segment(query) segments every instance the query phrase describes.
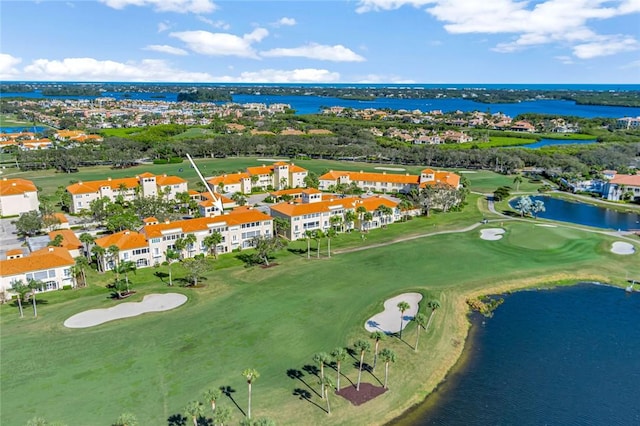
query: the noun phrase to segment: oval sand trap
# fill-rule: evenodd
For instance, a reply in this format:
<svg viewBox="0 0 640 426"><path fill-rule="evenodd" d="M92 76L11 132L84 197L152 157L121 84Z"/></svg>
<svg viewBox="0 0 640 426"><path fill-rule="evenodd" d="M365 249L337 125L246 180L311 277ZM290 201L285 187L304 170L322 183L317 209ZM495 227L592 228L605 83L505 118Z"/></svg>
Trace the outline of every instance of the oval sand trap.
<svg viewBox="0 0 640 426"><path fill-rule="evenodd" d="M126 302L110 308L88 310L72 316L64 322L64 326L70 328L85 328L95 326L110 321L140 315L149 312L159 312L173 309L185 303L187 299L186 295L175 293L170 293L166 294L153 294L145 296L141 302Z"/></svg>
<svg viewBox="0 0 640 426"><path fill-rule="evenodd" d="M635 247L630 243L618 241L617 241L612 244L611 251L612 253L620 255L627 255L635 253Z"/></svg>
<svg viewBox="0 0 640 426"><path fill-rule="evenodd" d="M480 237L484 240L488 240L492 241L499 240L501 239L505 231L504 229L498 228L490 228L488 229L483 229L482 228Z"/></svg>
<svg viewBox="0 0 640 426"><path fill-rule="evenodd" d="M381 331L387 334L397 333L401 330L400 321L401 313L397 306L399 302L404 301L410 305L410 308L404 312L402 319L402 330L406 326L408 322L414 318L418 311L420 300L424 297L419 293L404 293L389 299L384 302L384 311L374 315L365 322L365 329L370 332Z"/></svg>
<svg viewBox="0 0 640 426"><path fill-rule="evenodd" d="M403 171L407 170L405 168L391 167L375 167L376 170L380 170L397 171Z"/></svg>

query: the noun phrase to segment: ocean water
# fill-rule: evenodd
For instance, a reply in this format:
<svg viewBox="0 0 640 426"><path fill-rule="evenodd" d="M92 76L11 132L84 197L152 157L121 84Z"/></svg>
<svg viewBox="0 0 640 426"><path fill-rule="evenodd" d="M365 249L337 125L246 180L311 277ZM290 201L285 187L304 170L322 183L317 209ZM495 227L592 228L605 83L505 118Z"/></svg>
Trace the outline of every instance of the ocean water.
<svg viewBox="0 0 640 426"><path fill-rule="evenodd" d="M505 302L495 312L493 318L473 317L471 333L465 349L467 353L466 361L421 405L393 424L406 425L466 425L608 425L640 425L640 403L638 397L640 386L640 292L628 293L621 289L601 285L582 284L553 290L523 291L504 296Z"/></svg>

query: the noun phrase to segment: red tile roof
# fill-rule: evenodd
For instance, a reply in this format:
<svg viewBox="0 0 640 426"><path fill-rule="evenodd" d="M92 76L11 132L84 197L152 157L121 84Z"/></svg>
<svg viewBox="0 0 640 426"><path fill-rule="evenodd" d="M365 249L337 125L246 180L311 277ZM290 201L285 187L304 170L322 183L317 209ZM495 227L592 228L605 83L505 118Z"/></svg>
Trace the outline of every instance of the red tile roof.
<svg viewBox="0 0 640 426"><path fill-rule="evenodd" d="M611 183L620 185L639 186L640 188L640 174L631 175L621 174L617 174L614 178L610 180Z"/></svg>
<svg viewBox="0 0 640 426"><path fill-rule="evenodd" d="M383 197L355 198L357 197L344 198L334 197L313 203L282 203L272 206L271 209L287 216L292 217L315 213L328 212L337 208L343 208L349 210L354 210L361 206L365 207L368 211L372 211L381 205L385 205L391 208L395 208L398 203Z"/></svg>
<svg viewBox="0 0 640 426"><path fill-rule="evenodd" d="M147 247L147 242L145 236L135 231L124 230L120 232L96 239L94 243L106 249L112 245L116 246L121 250L131 250L131 249Z"/></svg>
<svg viewBox="0 0 640 426"><path fill-rule="evenodd" d="M37 192L37 188L33 182L29 180L19 178L11 179L3 178L0 182L0 196L20 195L29 192Z"/></svg>
<svg viewBox="0 0 640 426"><path fill-rule="evenodd" d="M49 232L49 236L52 242L58 234L63 237L62 243L62 247L68 250L75 250L79 249L83 247L83 243L81 242L73 231L65 229L66 230L57 230Z"/></svg>
<svg viewBox="0 0 640 426"><path fill-rule="evenodd" d="M57 247L47 247L33 252L29 255L24 257L14 259L0 260L0 276L10 276L60 267L71 266L75 265L75 261L65 248Z"/></svg>
<svg viewBox="0 0 640 426"><path fill-rule="evenodd" d="M122 184L128 189L134 188L140 186L140 178L156 177L156 183L160 186L173 185L187 182L180 177L163 175L157 176L149 172L145 172L135 177L119 178L113 179L111 178L100 180L80 182L67 186L66 190L72 194L97 193L101 187L109 187L113 190L118 190Z"/></svg>

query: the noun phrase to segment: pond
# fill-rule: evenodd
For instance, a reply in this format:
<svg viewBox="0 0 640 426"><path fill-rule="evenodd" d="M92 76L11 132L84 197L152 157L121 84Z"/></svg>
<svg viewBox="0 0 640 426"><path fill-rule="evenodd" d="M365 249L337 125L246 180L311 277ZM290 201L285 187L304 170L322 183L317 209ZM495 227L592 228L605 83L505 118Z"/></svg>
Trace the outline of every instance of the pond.
<svg viewBox="0 0 640 426"><path fill-rule="evenodd" d="M623 231L640 229L640 212L624 212L585 203L569 201L547 196L532 196L532 200L540 200L544 202L546 211L538 214L538 217L546 219L568 222L582 225L608 229L623 230ZM513 208L516 202L517 198L510 202L510 206Z"/></svg>
<svg viewBox="0 0 640 426"><path fill-rule="evenodd" d="M593 144L598 142L594 139L550 139L544 138L534 143L523 145L516 146L519 148L528 148L532 149L544 147L548 146L563 145L578 145Z"/></svg>

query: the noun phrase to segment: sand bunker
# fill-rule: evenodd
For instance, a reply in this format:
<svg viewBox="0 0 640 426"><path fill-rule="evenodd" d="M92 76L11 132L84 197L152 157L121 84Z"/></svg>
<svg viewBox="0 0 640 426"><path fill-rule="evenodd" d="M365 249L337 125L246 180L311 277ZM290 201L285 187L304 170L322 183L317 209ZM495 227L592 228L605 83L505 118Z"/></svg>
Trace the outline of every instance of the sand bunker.
<svg viewBox="0 0 640 426"><path fill-rule="evenodd" d="M95 326L110 321L139 315L150 312L159 312L173 309L185 303L187 299L186 295L175 293L170 293L166 294L153 294L145 296L141 302L126 302L110 308L88 310L72 316L64 322L64 326L70 328L85 328Z"/></svg>
<svg viewBox="0 0 640 426"><path fill-rule="evenodd" d="M464 174L473 174L478 172L476 171L460 171L457 173Z"/></svg>
<svg viewBox="0 0 640 426"><path fill-rule="evenodd" d="M384 302L384 311L374 315L365 322L365 329L370 332L377 331L382 331L387 334L397 333L401 330L400 323L400 319L401 313L397 306L399 302L404 301L410 305L410 308L404 312L402 320L402 328L406 327L407 323L414 318L418 311L420 300L424 297L419 293L404 293L389 299Z"/></svg>
<svg viewBox="0 0 640 426"><path fill-rule="evenodd" d="M612 244L611 251L612 253L620 255L627 255L635 253L635 247L630 243L618 241Z"/></svg>
<svg viewBox="0 0 640 426"><path fill-rule="evenodd" d="M505 231L504 229L498 228L490 228L488 229L483 229L482 228L480 237L484 240L488 240L492 241L499 240L501 239Z"/></svg>
<svg viewBox="0 0 640 426"><path fill-rule="evenodd" d="M375 167L376 170L380 170L397 171L404 171L407 169L403 168L387 167Z"/></svg>
<svg viewBox="0 0 640 426"><path fill-rule="evenodd" d="M546 224L536 224L536 226L541 227L555 228L557 227L556 225Z"/></svg>
<svg viewBox="0 0 640 426"><path fill-rule="evenodd" d="M290 160L288 159L281 159L263 158L258 158L257 161L270 162L278 162L282 161L283 162L287 162Z"/></svg>

